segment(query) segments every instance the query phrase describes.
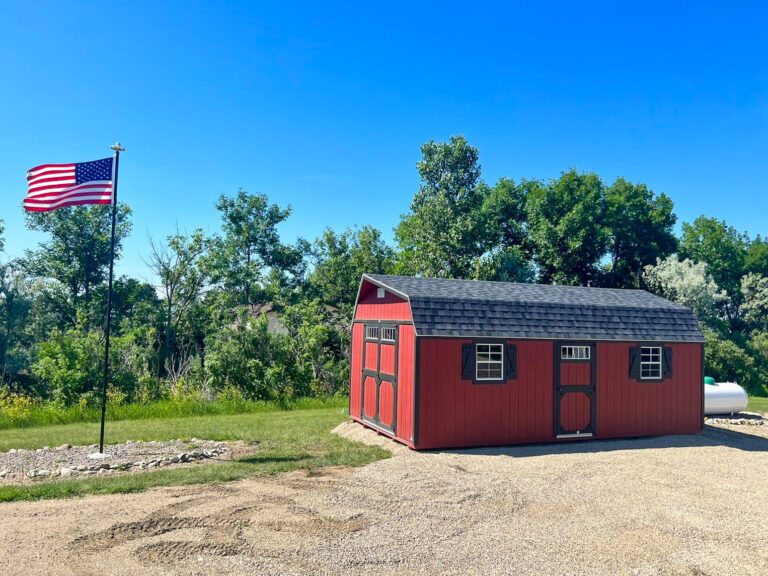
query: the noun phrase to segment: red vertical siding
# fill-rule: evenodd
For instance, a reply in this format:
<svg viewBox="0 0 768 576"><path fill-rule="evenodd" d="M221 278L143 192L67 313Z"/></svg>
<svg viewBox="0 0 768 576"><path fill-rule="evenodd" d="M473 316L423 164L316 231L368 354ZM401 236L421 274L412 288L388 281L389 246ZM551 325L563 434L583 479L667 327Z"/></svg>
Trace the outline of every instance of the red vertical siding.
<svg viewBox="0 0 768 576"><path fill-rule="evenodd" d="M414 329L412 325L400 325L398 337L398 372L396 436L407 443L411 443L413 439L414 381L415 367L415 344Z"/></svg>
<svg viewBox="0 0 768 576"><path fill-rule="evenodd" d="M374 419L376 414L376 405L377 401L376 386L376 382L374 378L370 376L366 376L364 380L364 393L363 400L364 404L363 408L364 416L370 419Z"/></svg>
<svg viewBox="0 0 768 576"><path fill-rule="evenodd" d="M355 319L390 320L412 320L410 306L406 299L397 296L387 291L384 298L377 298L377 293L376 286L367 282L363 282L359 299L358 300Z"/></svg>
<svg viewBox="0 0 768 576"><path fill-rule="evenodd" d="M352 331L350 379L350 402L349 409L350 415L357 418L361 417L361 403L362 369L363 331L363 324L353 324Z"/></svg>
<svg viewBox="0 0 768 576"><path fill-rule="evenodd" d="M567 433L571 433L584 430L588 428L591 420L591 402L589 396L582 392L570 392L563 395L560 400L560 420L563 430Z"/></svg>
<svg viewBox="0 0 768 576"><path fill-rule="evenodd" d="M365 354L364 367L368 369L376 371L378 367L378 359L379 347L378 342L372 341L365 341Z"/></svg>
<svg viewBox="0 0 768 576"><path fill-rule="evenodd" d="M679 343L665 345L673 349L673 376L661 382L646 382L629 379L629 350L635 343L597 343L597 436L602 437L620 437L700 432L702 428L702 400L703 388L702 359L703 345L696 343Z"/></svg>
<svg viewBox="0 0 768 576"><path fill-rule="evenodd" d="M534 442L554 439L553 427L554 399L552 343L548 341L513 341L518 347L518 378L501 384L477 384L461 379L461 345L472 341L462 339L420 338L419 381L419 426L417 440L417 448L459 447L463 446Z"/></svg>
<svg viewBox="0 0 768 576"><path fill-rule="evenodd" d="M386 374L395 375L395 348L394 344L389 344L381 343L380 349L381 361L379 371Z"/></svg>
<svg viewBox="0 0 768 576"><path fill-rule="evenodd" d="M562 386L567 386L571 385L578 386L589 386L591 382L591 363L582 361L567 361L565 360L560 362L560 382Z"/></svg>
<svg viewBox="0 0 768 576"><path fill-rule="evenodd" d="M394 415L395 411L394 402L394 389L392 383L384 380L381 383L379 391L379 419L384 426L391 428L394 421Z"/></svg>

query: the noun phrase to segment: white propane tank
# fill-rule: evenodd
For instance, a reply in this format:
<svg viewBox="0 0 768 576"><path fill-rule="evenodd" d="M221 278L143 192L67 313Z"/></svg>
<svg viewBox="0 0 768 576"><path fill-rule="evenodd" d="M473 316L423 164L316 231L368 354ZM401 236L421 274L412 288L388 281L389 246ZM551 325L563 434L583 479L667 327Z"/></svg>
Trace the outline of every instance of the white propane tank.
<svg viewBox="0 0 768 576"><path fill-rule="evenodd" d="M704 385L705 390L704 409L705 415L727 414L736 413L746 409L748 401L748 397L746 391L738 384L731 382L724 382L713 385L709 384Z"/></svg>

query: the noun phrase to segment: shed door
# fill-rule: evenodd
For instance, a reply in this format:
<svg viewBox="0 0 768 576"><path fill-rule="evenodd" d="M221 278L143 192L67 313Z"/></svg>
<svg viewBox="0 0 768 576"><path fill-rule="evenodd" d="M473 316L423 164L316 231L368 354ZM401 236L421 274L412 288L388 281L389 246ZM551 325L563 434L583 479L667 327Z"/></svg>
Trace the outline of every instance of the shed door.
<svg viewBox="0 0 768 576"><path fill-rule="evenodd" d="M595 431L596 403L596 347L594 343L585 343L555 342L555 368L554 372L555 386L555 435L560 438L588 437L593 435Z"/></svg>
<svg viewBox="0 0 768 576"><path fill-rule="evenodd" d="M396 323L365 323L363 355L361 413L364 420L376 426L394 434L396 429L397 382L398 330Z"/></svg>

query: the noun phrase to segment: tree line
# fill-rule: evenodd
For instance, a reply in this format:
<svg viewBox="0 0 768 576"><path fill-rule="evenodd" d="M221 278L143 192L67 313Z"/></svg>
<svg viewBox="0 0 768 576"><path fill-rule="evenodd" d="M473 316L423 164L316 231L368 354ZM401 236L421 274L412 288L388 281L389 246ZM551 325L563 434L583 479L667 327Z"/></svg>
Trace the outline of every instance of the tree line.
<svg viewBox="0 0 768 576"><path fill-rule="evenodd" d="M327 229L317 239L284 243L276 228L291 216L291 208L278 206L265 195L239 191L216 201L221 230L210 236L200 230L182 231L149 242L146 263L157 279L158 286L123 276L114 281L113 336L109 398L114 402L146 402L166 398L239 398L287 401L297 397L346 394L349 378L350 321L360 275L367 272L505 281L647 289L694 308L707 338L706 370L716 378L737 380L754 393L764 393L768 374L768 241L738 231L721 220L702 216L684 225L678 238L672 199L622 177L608 185L596 174L568 170L550 181L501 179L493 185L482 180L478 150L460 137L423 144L417 168L422 182L394 231L394 246L384 241L381 232L370 225L342 231ZM110 207L92 206L26 214L26 226L47 236L38 249L0 263L0 396L20 395L64 406L98 403L109 256ZM131 230L131 209L120 203L117 215L116 256Z"/></svg>

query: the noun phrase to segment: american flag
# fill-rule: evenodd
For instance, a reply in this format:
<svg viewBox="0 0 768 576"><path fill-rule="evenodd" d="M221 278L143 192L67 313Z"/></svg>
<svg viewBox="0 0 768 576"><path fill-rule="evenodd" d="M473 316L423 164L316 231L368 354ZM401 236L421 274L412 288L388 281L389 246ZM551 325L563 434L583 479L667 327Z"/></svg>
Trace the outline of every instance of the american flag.
<svg viewBox="0 0 768 576"><path fill-rule="evenodd" d="M113 196L113 157L88 162L67 164L45 164L32 168L27 172L28 194L23 203L24 208L28 211L45 212L68 206L91 204L111 204Z"/></svg>

